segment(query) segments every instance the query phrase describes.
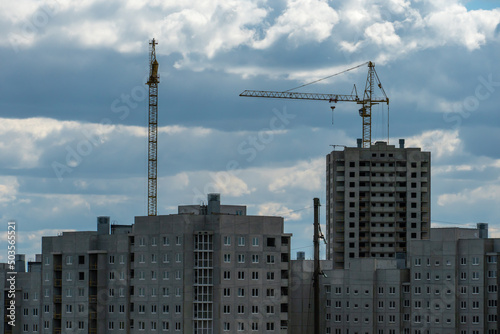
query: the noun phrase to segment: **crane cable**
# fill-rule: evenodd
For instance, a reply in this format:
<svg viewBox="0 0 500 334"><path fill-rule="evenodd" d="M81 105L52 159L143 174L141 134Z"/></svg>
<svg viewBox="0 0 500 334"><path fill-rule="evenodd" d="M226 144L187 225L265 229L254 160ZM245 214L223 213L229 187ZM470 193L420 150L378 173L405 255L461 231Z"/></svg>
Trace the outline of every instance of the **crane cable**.
<svg viewBox="0 0 500 334"><path fill-rule="evenodd" d="M285 92L287 92L300 88L316 83L327 79L344 73L358 68L365 65L369 63L370 62L366 62L362 64L356 66L337 73L333 74L317 80L301 85L297 87L286 90Z"/></svg>

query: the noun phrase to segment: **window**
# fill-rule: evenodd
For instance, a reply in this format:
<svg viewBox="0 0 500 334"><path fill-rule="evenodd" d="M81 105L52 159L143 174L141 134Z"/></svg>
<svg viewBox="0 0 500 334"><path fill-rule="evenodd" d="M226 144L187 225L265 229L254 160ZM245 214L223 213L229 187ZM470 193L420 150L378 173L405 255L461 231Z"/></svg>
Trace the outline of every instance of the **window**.
<svg viewBox="0 0 500 334"><path fill-rule="evenodd" d="M479 272L473 272L472 275L472 280L479 280Z"/></svg>
<svg viewBox="0 0 500 334"><path fill-rule="evenodd" d="M252 305L252 314L257 314L259 313L259 309L258 305Z"/></svg>
<svg viewBox="0 0 500 334"><path fill-rule="evenodd" d="M258 280L259 278L259 272L255 271L253 271L252 274L252 280Z"/></svg>
<svg viewBox="0 0 500 334"><path fill-rule="evenodd" d="M164 246L168 246L170 245L169 238L170 237L164 236L163 239L163 244Z"/></svg>
<svg viewBox="0 0 500 334"><path fill-rule="evenodd" d="M224 270L223 275L224 280L230 280L231 278L231 272L229 271L225 271Z"/></svg>
<svg viewBox="0 0 500 334"><path fill-rule="evenodd" d="M182 239L182 237L180 236L176 236L176 245L181 245Z"/></svg>
<svg viewBox="0 0 500 334"><path fill-rule="evenodd" d="M230 297L231 293L231 292L230 288L224 288L223 291L223 296L226 297Z"/></svg>
<svg viewBox="0 0 500 334"><path fill-rule="evenodd" d="M274 280L275 275L274 272L267 272L267 276L266 274L267 280Z"/></svg>
<svg viewBox="0 0 500 334"><path fill-rule="evenodd" d="M66 257L66 264L68 265L72 265L72 257L73 256L69 255L67 256Z"/></svg>
<svg viewBox="0 0 500 334"><path fill-rule="evenodd" d="M224 239L224 246L230 246L231 244L231 237L229 236L224 236L223 241Z"/></svg>
<svg viewBox="0 0 500 334"><path fill-rule="evenodd" d="M463 257L460 259L460 264L462 265L466 265L467 263L467 258Z"/></svg>
<svg viewBox="0 0 500 334"><path fill-rule="evenodd" d="M238 271L238 280L244 280L245 278L245 272L243 271Z"/></svg>
<svg viewBox="0 0 500 334"><path fill-rule="evenodd" d="M259 263L259 255L257 254L252 254L252 263Z"/></svg>
<svg viewBox="0 0 500 334"><path fill-rule="evenodd" d="M269 297L274 297L275 294L275 290L272 288L268 288L266 291L266 296Z"/></svg>
<svg viewBox="0 0 500 334"><path fill-rule="evenodd" d="M472 265L479 265L479 257L472 257Z"/></svg>
<svg viewBox="0 0 500 334"><path fill-rule="evenodd" d="M238 239L238 246L245 246L245 237L243 236L239 236Z"/></svg>
<svg viewBox="0 0 500 334"><path fill-rule="evenodd" d="M230 254L224 254L224 261L225 263L229 263L231 262L231 258Z"/></svg>
<svg viewBox="0 0 500 334"><path fill-rule="evenodd" d="M238 263L245 263L245 255L243 254L238 254Z"/></svg>
<svg viewBox="0 0 500 334"><path fill-rule="evenodd" d="M259 246L259 238L257 237L253 237L252 240L252 246Z"/></svg>
<svg viewBox="0 0 500 334"><path fill-rule="evenodd" d="M243 288L238 288L238 297L244 297L245 295L245 289Z"/></svg>
<svg viewBox="0 0 500 334"><path fill-rule="evenodd" d="M267 240L267 247L275 247L276 245L275 238L268 237L266 240Z"/></svg>
<svg viewBox="0 0 500 334"><path fill-rule="evenodd" d="M259 289L257 288L252 288L252 297L258 297L259 295Z"/></svg>
<svg viewBox="0 0 500 334"><path fill-rule="evenodd" d="M275 263L275 259L274 255L267 255L267 263L269 264L273 264Z"/></svg>

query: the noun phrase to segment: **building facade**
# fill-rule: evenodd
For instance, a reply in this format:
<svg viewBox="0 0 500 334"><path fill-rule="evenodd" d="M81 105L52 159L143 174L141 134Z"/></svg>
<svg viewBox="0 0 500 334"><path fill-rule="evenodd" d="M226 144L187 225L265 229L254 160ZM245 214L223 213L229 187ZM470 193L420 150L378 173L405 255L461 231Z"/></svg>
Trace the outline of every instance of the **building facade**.
<svg viewBox="0 0 500 334"><path fill-rule="evenodd" d="M347 147L342 151L334 151L326 156L326 190L327 206L326 210L327 238L327 259L333 260L335 269L347 268L352 258L396 258L396 253L406 253L411 240L428 239L430 226L430 152L423 152L418 148L404 148L404 141L401 139L399 148L384 142L377 142L369 148Z"/></svg>
<svg viewBox="0 0 500 334"><path fill-rule="evenodd" d="M332 261L322 261L321 265L324 275L320 276L321 298L321 332L331 334L498 334L498 318L499 314L498 301L498 258L500 251L500 239L489 239L484 233L484 224L479 224L479 229L447 228L432 228L430 240L417 240L412 242L408 250L408 259L352 259L348 269L329 269L332 265ZM292 333L308 333L312 328L312 261L302 260L292 262L292 284L294 291L292 298Z"/></svg>
<svg viewBox="0 0 500 334"><path fill-rule="evenodd" d="M182 333L222 333L255 332L288 333L290 257L290 235L283 232L283 217L247 216L245 206L221 206L219 194L210 194L207 206L181 206L177 215L146 217L136 217L134 225L110 225L108 217L99 217L97 232L64 232L60 236L42 238L42 253L36 265L40 271L19 274L25 283L17 286L16 299L21 301L16 308L17 315L28 314L18 318L15 328L4 321L2 331L6 333L145 333L163 332ZM8 312L6 305L2 311Z"/></svg>

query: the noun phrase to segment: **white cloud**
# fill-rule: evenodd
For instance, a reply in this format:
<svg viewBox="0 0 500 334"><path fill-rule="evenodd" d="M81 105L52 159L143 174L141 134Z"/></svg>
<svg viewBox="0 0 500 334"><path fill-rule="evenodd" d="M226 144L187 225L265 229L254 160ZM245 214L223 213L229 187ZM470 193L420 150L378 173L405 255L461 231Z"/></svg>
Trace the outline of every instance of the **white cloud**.
<svg viewBox="0 0 500 334"><path fill-rule="evenodd" d="M490 184L488 185L482 186L472 189L465 189L457 193L442 194L438 196L438 205L443 206L454 204L469 205L486 201L490 201L496 203L496 205L500 204L500 184Z"/></svg>
<svg viewBox="0 0 500 334"><path fill-rule="evenodd" d="M282 216L286 220L299 220L302 218L300 212L296 212L279 203L271 202L266 202L258 206L258 210L259 210L257 215L268 216Z"/></svg>
<svg viewBox="0 0 500 334"><path fill-rule="evenodd" d="M178 8L172 13L167 14L159 24L162 35L161 39L165 41L160 49L168 53L179 52L186 56L190 53L201 53L210 58L220 51L228 50L236 46L249 43L256 32L248 27L260 23L267 14L267 10L259 7L255 1L233 1L203 1L182 3L182 8Z"/></svg>
<svg viewBox="0 0 500 334"><path fill-rule="evenodd" d="M5 205L12 202L16 200L19 189L19 185L17 177L9 176L0 176L0 205Z"/></svg>
<svg viewBox="0 0 500 334"><path fill-rule="evenodd" d="M228 172L221 172L217 173L209 173L214 183L213 184L216 191L224 194L228 196L238 197L249 194L256 189L249 189L249 186L241 179L237 177L232 173Z"/></svg>
<svg viewBox="0 0 500 334"><path fill-rule="evenodd" d="M400 38L395 32L394 25L390 22L386 22L382 23L375 23L365 29L365 36L372 40L374 42L379 45L388 46L398 46L401 42Z"/></svg>
<svg viewBox="0 0 500 334"><path fill-rule="evenodd" d="M463 5L457 4L451 4L435 12L429 14L425 19L428 26L434 33L434 43L443 44L447 44L454 43L464 45L467 49L472 50L477 49L486 43L488 39L493 39L495 28L500 22L500 9L489 11L482 10L468 11Z"/></svg>
<svg viewBox="0 0 500 334"><path fill-rule="evenodd" d="M321 189L321 181L323 177L324 169L324 159L320 158L310 161L302 161L296 164L295 166L286 168L281 168L266 172L267 176L272 176L268 187L269 191L277 193L283 193L293 188L296 189L302 189L310 191Z"/></svg>
<svg viewBox="0 0 500 334"><path fill-rule="evenodd" d="M423 132L421 135L414 136L406 139L406 147L418 147L425 151L431 151L434 157L439 158L446 156L450 156L457 153L461 147L461 142L458 130L432 130Z"/></svg>
<svg viewBox="0 0 500 334"><path fill-rule="evenodd" d="M293 44L297 45L310 42L310 41L321 42L330 36L332 28L339 20L337 12L329 6L327 1L321 0L288 0L287 7L283 13L276 19L276 23L267 30L264 39L254 42L253 47L260 49L268 48L280 38L285 35Z"/></svg>

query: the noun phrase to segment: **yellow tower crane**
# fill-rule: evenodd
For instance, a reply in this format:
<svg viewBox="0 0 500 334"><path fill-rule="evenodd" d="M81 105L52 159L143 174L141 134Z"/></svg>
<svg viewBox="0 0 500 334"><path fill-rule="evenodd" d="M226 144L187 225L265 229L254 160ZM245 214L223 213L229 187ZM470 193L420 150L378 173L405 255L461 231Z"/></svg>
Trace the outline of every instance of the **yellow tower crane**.
<svg viewBox="0 0 500 334"><path fill-rule="evenodd" d="M158 88L159 78L158 69L159 65L156 59L155 45L158 45L154 38L149 44L149 54L150 56L149 61L150 69L148 82L146 83L149 87L149 105L148 109L149 113L148 117L149 121L148 132L148 216L157 216L157 160L158 110Z"/></svg>
<svg viewBox="0 0 500 334"><path fill-rule="evenodd" d="M361 109L359 109L359 113L362 118L362 146L367 149L371 144L371 126L372 106L379 103L385 103L389 106L389 100L383 88L379 78L375 70L375 64L369 60L369 62L359 65L341 72L313 82L314 83L339 74L355 69L364 65L368 65L368 74L365 86L365 90L362 98L358 97L357 93L348 95L313 93L305 93L286 91L282 92L274 91L266 91L246 90L240 94L240 96L249 97L257 97L276 98L310 100L324 100L332 103L336 103L341 101L346 102L355 102L361 105ZM376 82L384 97L374 97L375 83ZM309 83L296 88L303 87L310 84ZM332 110L336 107L331 106Z"/></svg>

